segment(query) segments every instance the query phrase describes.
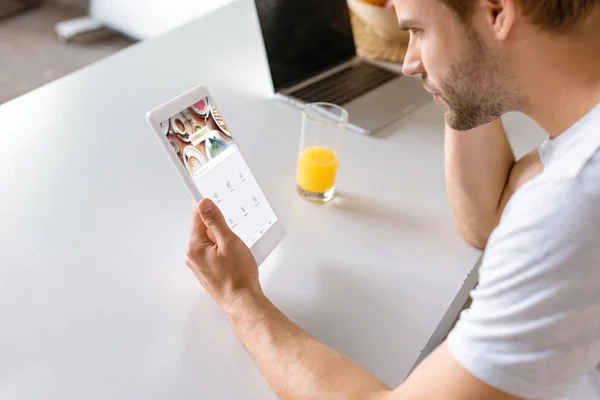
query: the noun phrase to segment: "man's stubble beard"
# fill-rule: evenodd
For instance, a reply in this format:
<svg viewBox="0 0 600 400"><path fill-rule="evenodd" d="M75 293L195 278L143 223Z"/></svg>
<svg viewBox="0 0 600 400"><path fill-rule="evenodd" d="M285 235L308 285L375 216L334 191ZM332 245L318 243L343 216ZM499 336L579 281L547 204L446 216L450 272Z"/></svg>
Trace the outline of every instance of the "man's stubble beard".
<svg viewBox="0 0 600 400"><path fill-rule="evenodd" d="M516 109L519 99L518 91L515 87L515 79L509 68L499 55L493 53L475 32L471 31L467 34L469 47L465 50L464 61L450 68L449 76L440 83L438 89L442 99L442 106L445 110L445 121L453 130L464 131L472 129L497 119L507 112Z"/></svg>

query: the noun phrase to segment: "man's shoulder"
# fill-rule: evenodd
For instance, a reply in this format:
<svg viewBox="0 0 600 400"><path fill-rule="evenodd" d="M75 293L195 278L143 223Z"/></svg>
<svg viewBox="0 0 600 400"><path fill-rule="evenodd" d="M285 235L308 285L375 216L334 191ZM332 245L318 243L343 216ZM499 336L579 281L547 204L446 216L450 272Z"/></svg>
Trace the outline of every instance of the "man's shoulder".
<svg viewBox="0 0 600 400"><path fill-rule="evenodd" d="M554 171L545 171L515 192L506 208L503 219L534 211L539 216L568 213L574 215L585 214L600 205L600 151L596 151L579 169L577 174L561 174ZM588 217L600 217L600 212L596 212Z"/></svg>
<svg viewBox="0 0 600 400"><path fill-rule="evenodd" d="M517 190L507 205L503 214L499 225L492 234L488 243L488 250L506 251L520 249L532 255L538 251L542 252L570 248L588 252L596 249L600 252L600 247L589 242L600 236L600 152L597 152L586 164L579 174L574 176L566 175L547 175L543 173Z"/></svg>

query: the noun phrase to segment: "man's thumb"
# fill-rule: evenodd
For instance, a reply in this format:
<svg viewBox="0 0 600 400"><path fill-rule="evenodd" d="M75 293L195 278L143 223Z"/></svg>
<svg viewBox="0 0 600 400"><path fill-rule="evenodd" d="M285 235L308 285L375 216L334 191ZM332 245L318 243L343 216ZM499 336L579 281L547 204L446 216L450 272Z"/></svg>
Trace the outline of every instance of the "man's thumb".
<svg viewBox="0 0 600 400"><path fill-rule="evenodd" d="M209 199L205 198L199 203L199 210L201 218L208 229L213 233L217 240L217 242L225 238L232 233L227 224L223 215L216 205Z"/></svg>

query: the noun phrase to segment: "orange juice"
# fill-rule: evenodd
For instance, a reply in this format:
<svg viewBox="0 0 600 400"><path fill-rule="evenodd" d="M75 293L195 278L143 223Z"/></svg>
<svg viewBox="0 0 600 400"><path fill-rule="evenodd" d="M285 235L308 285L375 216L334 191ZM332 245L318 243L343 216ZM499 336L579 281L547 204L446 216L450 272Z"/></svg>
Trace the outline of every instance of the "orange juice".
<svg viewBox="0 0 600 400"><path fill-rule="evenodd" d="M339 162L336 154L330 149L323 147L308 147L298 156L297 177L297 185L302 189L309 192L320 193L325 193L334 187Z"/></svg>

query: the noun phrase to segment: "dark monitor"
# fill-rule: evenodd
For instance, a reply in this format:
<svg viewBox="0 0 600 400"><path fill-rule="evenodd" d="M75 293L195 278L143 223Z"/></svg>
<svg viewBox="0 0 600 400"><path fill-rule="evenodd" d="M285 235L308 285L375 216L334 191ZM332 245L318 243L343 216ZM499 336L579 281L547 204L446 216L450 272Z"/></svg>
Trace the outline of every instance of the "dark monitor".
<svg viewBox="0 0 600 400"><path fill-rule="evenodd" d="M353 58L356 54L348 8L345 0L255 0L273 81L276 90L291 86Z"/></svg>

